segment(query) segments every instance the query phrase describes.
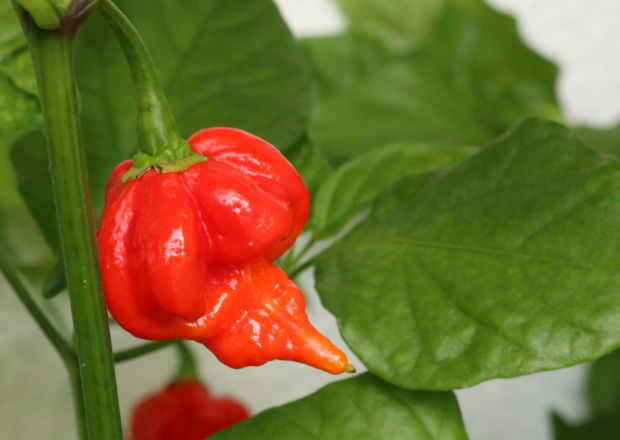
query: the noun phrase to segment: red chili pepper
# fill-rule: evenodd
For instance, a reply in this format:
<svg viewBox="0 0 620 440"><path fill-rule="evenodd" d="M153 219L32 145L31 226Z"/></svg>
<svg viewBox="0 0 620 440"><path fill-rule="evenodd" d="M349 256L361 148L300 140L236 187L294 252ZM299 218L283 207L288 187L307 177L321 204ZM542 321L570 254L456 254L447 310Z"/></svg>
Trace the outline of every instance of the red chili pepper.
<svg viewBox="0 0 620 440"><path fill-rule="evenodd" d="M352 370L344 354L310 324L306 316L303 294L284 272L271 263L290 247L306 223L309 211L309 194L300 176L276 148L259 138L241 130L229 128L212 128L199 131L188 139L192 150L208 157L208 161L193 165L182 172L159 173L152 168L138 178L125 183L121 179L131 166L131 161L122 162L112 173L106 191L106 202L98 235L103 280L108 308L118 323L137 337L154 340L173 339L192 339L204 344L224 363L235 368L251 365L260 365L271 359L288 359L306 363L334 374Z"/></svg>
<svg viewBox="0 0 620 440"><path fill-rule="evenodd" d="M202 384L195 379L182 382L174 383L162 390L147 397L135 406L131 420L131 440L201 440L223 429L248 418L250 414L245 407L232 398L212 398Z"/></svg>

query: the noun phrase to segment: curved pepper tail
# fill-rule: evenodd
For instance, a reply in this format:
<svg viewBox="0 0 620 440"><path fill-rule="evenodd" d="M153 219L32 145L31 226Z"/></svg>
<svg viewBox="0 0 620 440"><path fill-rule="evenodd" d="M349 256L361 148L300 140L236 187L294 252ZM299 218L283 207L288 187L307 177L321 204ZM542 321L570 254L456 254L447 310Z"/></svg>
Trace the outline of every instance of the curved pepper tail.
<svg viewBox="0 0 620 440"><path fill-rule="evenodd" d="M234 368L239 368L250 365L261 365L272 359L289 360L305 363L333 374L351 372L352 367L348 362L345 354L312 326L305 313L305 302L302 292L287 276L283 271L264 259L246 267L238 273L235 284L228 280L221 286L235 285L234 301L238 301L242 307L232 307L227 319L212 336L195 339L208 348L224 363Z"/></svg>

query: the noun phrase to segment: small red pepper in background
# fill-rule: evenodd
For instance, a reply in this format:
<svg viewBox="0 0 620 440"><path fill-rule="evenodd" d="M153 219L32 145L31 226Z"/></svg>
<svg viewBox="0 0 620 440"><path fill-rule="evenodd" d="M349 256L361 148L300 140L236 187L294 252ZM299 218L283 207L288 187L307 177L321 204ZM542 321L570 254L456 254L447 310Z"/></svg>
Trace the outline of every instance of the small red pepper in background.
<svg viewBox="0 0 620 440"><path fill-rule="evenodd" d="M147 397L137 404L133 411L131 419L131 440L201 440L223 429L248 418L250 414L245 407L232 398L215 398L210 396L206 388L198 380L187 380L187 381L172 383L164 389Z"/></svg>
<svg viewBox="0 0 620 440"><path fill-rule="evenodd" d="M271 263L291 246L305 225L309 212L309 194L299 174L276 148L259 138L241 130L229 128L212 128L199 131L188 139L193 151L207 156L208 160L192 165L184 171L159 173L152 167L136 179L123 183L122 177L132 165L131 160L119 164L111 175L106 191L106 202L98 234L98 240L106 301L111 314L120 325L137 337L154 340L173 339L191 339L204 344L224 363L235 368L262 364L273 358L299 361L335 374L353 370L343 353L313 327L307 319L303 294L284 272Z"/></svg>

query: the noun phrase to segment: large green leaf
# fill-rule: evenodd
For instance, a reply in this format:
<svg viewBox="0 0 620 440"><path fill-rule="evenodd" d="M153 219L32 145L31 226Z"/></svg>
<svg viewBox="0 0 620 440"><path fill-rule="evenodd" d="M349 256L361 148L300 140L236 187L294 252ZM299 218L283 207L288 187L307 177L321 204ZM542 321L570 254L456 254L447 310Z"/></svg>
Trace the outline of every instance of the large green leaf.
<svg viewBox="0 0 620 440"><path fill-rule="evenodd" d="M142 35L154 58L180 130L184 137L201 128L220 125L233 126L248 130L266 139L285 151L301 138L309 109L309 77L303 57L274 4L269 0L193 0L189 1L165 0L137 1L123 0L116 3L128 15ZM95 203L99 208L102 204L104 184L113 166L133 153L135 148L135 106L128 72L118 44L95 13L79 32L76 58L82 102L83 123Z"/></svg>
<svg viewBox="0 0 620 440"><path fill-rule="evenodd" d="M450 392L412 392L394 387L367 373L355 378L334 383L301 400L268 410L211 437L215 440L250 439L338 440L446 440L467 439L456 400Z"/></svg>
<svg viewBox="0 0 620 440"><path fill-rule="evenodd" d="M457 147L449 148L417 142L403 142L387 146L376 148L358 156L345 163L334 172L325 178L313 201L310 224L314 237L319 239L328 237L336 233L350 220L361 211L369 207L378 194L399 180L404 177L429 171L462 160L477 150L473 147Z"/></svg>
<svg viewBox="0 0 620 440"><path fill-rule="evenodd" d="M517 33L514 20L494 11L479 0L444 1L438 16L431 14L432 26L424 43L412 51L393 52L368 36L354 34L307 41L304 46L318 83L317 104L312 113L309 128L310 137L334 162L341 162L361 151L396 141L413 140L455 145L482 144L506 130L519 118L526 115L536 115L560 118L555 96L556 67L524 46ZM373 4L372 8L387 10L405 2L416 8L417 0L387 0ZM422 24L412 22L407 29L405 20L400 31L404 38L410 35L414 38ZM328 74L336 70L340 75Z"/></svg>
<svg viewBox="0 0 620 440"><path fill-rule="evenodd" d="M405 179L381 197L366 221L317 259L316 285L326 307L336 316L344 339L370 370L390 382L407 388L450 389L469 386L491 378L516 376L537 371L559 368L594 359L620 345L620 293L618 222L620 215L620 164L612 156L602 156L585 146L562 125L540 119L528 119L468 160L456 166L430 174Z"/></svg>

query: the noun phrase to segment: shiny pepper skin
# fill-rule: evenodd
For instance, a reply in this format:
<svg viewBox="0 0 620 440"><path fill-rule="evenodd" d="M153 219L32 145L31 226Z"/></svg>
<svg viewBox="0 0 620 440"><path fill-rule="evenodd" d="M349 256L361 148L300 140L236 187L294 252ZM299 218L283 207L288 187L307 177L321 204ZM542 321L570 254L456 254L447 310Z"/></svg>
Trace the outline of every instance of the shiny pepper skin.
<svg viewBox="0 0 620 440"><path fill-rule="evenodd" d="M173 383L155 394L148 396L136 405L133 411L131 419L131 440L201 440L223 429L248 418L249 414L245 407L232 398L215 398L211 397L204 386L196 380L189 380L183 382Z"/></svg>
<svg viewBox="0 0 620 440"><path fill-rule="evenodd" d="M188 139L191 149L208 157L207 161L193 165L182 172L159 173L152 168L136 179L123 183L121 178L132 165L131 160L119 164L110 177L106 191L106 202L98 234L98 241L106 301L110 312L120 325L135 336L149 340L182 339L196 340L208 348L224 363L234 368L262 364L271 359L295 360L337 374L352 369L343 353L313 327L307 319L303 294L284 272L271 263L290 247L306 223L309 212L309 194L300 176L277 149L260 138L238 129L226 128L209 128L196 133Z"/></svg>

